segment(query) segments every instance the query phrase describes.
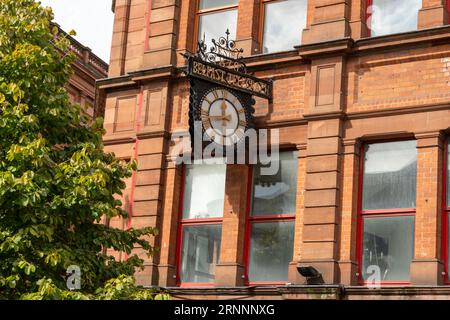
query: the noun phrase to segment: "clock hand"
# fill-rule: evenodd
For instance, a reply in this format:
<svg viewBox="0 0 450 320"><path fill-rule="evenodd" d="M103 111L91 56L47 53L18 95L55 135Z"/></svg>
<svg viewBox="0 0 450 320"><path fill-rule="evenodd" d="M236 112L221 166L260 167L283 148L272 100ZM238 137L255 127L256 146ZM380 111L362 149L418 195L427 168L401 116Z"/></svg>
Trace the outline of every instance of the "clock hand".
<svg viewBox="0 0 450 320"><path fill-rule="evenodd" d="M226 122L225 118L226 116L226 112L227 106L225 101L223 98L221 106L222 116L223 117L222 120L222 126L226 126Z"/></svg>
<svg viewBox="0 0 450 320"><path fill-rule="evenodd" d="M231 115L227 115L225 116L209 116L209 119L215 121L221 121L219 120L226 121L231 121Z"/></svg>

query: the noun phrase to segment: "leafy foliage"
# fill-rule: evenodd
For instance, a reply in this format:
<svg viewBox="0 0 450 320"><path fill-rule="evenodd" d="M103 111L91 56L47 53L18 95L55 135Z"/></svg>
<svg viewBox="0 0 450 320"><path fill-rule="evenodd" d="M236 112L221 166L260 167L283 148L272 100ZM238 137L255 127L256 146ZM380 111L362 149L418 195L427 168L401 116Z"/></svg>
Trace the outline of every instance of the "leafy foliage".
<svg viewBox="0 0 450 320"><path fill-rule="evenodd" d="M0 0L0 251L0 298L13 299L21 298L36 299L84 299L155 298L154 293L137 289L132 276L136 268L142 267L142 260L132 253L133 246L138 245L151 254L153 249L144 238L156 234L153 228L122 230L109 228L100 223L102 217L127 217L127 213L121 208L121 202L114 197L126 187L123 179L131 176L135 163L128 164L103 151L102 139L103 131L101 119L90 119L81 109L80 105L72 105L64 88L71 75L74 56L70 50L70 42L50 27L53 16L51 8L44 8L33 0ZM78 265L81 269L81 292L66 291L66 268L71 265ZM127 261L117 261L106 253L107 248L128 253L129 257Z"/></svg>

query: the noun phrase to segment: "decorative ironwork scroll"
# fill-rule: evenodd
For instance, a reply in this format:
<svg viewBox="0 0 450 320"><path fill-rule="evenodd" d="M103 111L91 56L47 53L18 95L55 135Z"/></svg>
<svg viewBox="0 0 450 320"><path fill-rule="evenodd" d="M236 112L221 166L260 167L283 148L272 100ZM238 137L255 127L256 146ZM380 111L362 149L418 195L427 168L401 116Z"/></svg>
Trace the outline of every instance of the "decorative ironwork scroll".
<svg viewBox="0 0 450 320"><path fill-rule="evenodd" d="M243 49L237 49L235 41L228 38L230 33L227 29L225 37L221 37L217 40L212 40L213 45L209 51L204 39L198 43L197 53L193 55L185 54L184 56L187 60L187 75L193 77L208 81L236 90L271 100L272 98L272 81L257 78L247 72L247 67L243 61Z"/></svg>
<svg viewBox="0 0 450 320"><path fill-rule="evenodd" d="M223 67L247 74L247 68L243 61L243 49L237 49L235 41L229 39L230 32L227 28L226 37L220 37L218 40L212 39L213 46L211 46L209 51L204 39L203 39L198 43L198 47L197 56L201 58L204 61L217 64Z"/></svg>

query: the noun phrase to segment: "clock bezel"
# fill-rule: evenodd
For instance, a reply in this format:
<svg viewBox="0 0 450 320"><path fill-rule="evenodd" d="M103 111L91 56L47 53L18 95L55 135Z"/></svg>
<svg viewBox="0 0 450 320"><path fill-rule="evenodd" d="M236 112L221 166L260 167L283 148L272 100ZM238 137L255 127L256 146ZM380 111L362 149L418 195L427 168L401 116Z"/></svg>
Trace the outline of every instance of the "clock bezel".
<svg viewBox="0 0 450 320"><path fill-rule="evenodd" d="M232 91L227 88L219 87L213 87L205 92L199 101L200 117L202 122L203 134L207 134L211 141L223 146L228 147L239 143L241 139L245 139L245 134L249 128L249 119L248 112L239 96ZM233 143L228 144L224 142L225 143L218 143L208 132L209 128L207 129L205 128L203 118L202 107L208 95L209 95L213 92L217 92L219 91L225 91L234 98L238 101L244 114L245 126L241 124L239 121L233 133L227 135L220 132L216 129L211 121L209 114L208 118L209 124L211 129L217 134L213 136L220 135L222 138L222 142L228 139L232 139ZM210 112L212 106L216 101L220 100L224 100L228 102L234 110L239 120L241 120L240 113L233 100L235 99L224 98L222 93L222 97L217 98L212 101L207 100L209 105L208 112ZM237 133L239 128L243 128L243 136L239 137ZM238 137L234 140L233 137Z"/></svg>

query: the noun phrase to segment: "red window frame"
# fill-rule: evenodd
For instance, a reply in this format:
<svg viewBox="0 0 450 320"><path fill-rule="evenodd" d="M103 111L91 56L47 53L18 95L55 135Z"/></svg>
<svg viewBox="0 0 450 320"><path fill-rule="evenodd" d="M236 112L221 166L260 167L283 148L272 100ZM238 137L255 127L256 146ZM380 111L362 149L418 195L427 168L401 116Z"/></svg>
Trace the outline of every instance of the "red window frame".
<svg viewBox="0 0 450 320"><path fill-rule="evenodd" d="M448 22L446 23L450 24L450 0L447 0L447 4L448 14Z"/></svg>
<svg viewBox="0 0 450 320"><path fill-rule="evenodd" d="M249 180L247 188L247 197L246 220L245 232L244 249L244 260L245 272L244 276L245 278L244 283L246 286L257 285L284 285L288 281L269 281L265 282L257 281L249 281L249 269L250 249L252 225L255 223L273 222L288 221L293 221L295 224L296 213L290 214L278 214L262 216L252 216L251 213L253 193L253 174L254 166L249 166Z"/></svg>
<svg viewBox="0 0 450 320"><path fill-rule="evenodd" d="M447 173L448 157L448 144L450 141L450 136L445 141L443 150L444 154L442 184L442 226L441 230L442 236L442 240L441 253L443 258L444 264L444 273L445 271L444 282L446 284L450 284L450 278L448 274L449 270L448 266L449 252L449 248L448 239L450 230L448 228L448 224L450 212L450 206L447 205L447 182L449 178ZM450 1L447 2L450 3Z"/></svg>
<svg viewBox="0 0 450 320"><path fill-rule="evenodd" d="M213 287L215 286L214 282L181 282L181 278L180 275L182 259L183 237L183 228L187 226L206 225L222 225L223 221L223 217L208 218L196 219L183 219L183 213L185 185L186 165L183 164L181 170L182 170L181 183L181 187L178 217L177 243L176 248L176 285L179 287Z"/></svg>
<svg viewBox="0 0 450 320"><path fill-rule="evenodd" d="M364 170L364 148L366 145L401 141L409 141L415 139L395 139L391 140L381 140L369 141L361 144L360 153L358 185L357 224L357 244L356 248L357 252L358 268L358 285L366 285L373 284L366 281L364 282L362 269L363 249L364 219L367 217L382 217L405 216L411 216L415 217L416 212L416 208L387 209L375 210L363 210L362 207L363 182ZM395 285L408 285L412 282L408 281L384 280L379 283L384 286Z"/></svg>
<svg viewBox="0 0 450 320"><path fill-rule="evenodd" d="M364 18L365 17L366 28L367 26L368 37L371 37L372 35L371 28L371 24L368 23L370 18L371 18L371 14L368 10L371 5L373 4L373 0L365 0L366 2Z"/></svg>

